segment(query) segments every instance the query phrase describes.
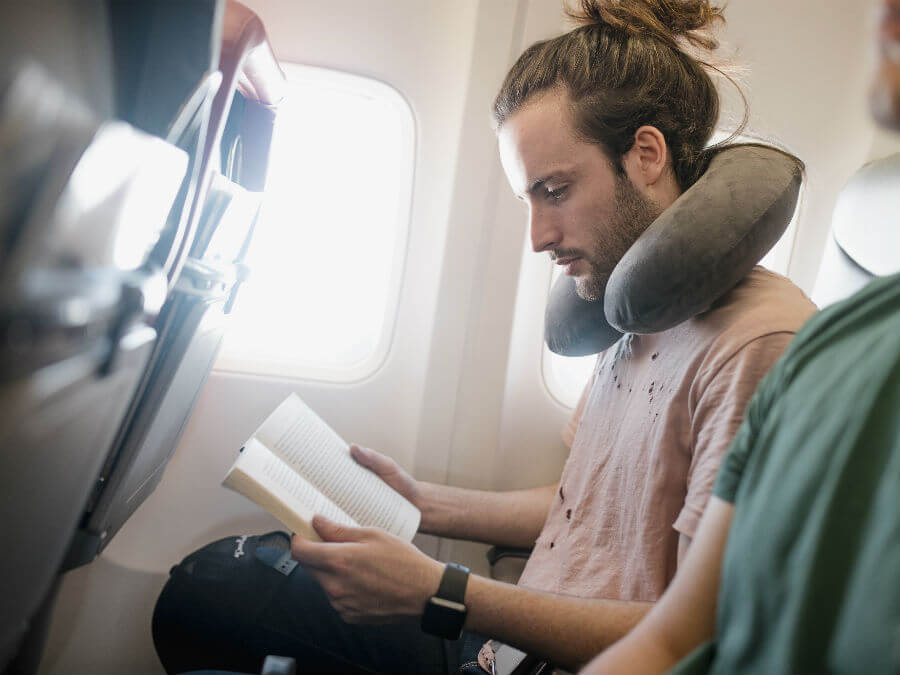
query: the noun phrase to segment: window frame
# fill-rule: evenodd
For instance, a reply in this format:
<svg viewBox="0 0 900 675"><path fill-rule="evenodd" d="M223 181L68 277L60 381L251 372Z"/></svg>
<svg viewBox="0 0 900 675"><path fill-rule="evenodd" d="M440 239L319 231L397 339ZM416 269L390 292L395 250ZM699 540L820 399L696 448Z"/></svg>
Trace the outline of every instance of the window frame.
<svg viewBox="0 0 900 675"><path fill-rule="evenodd" d="M398 120L404 130L402 154L409 158L402 179L394 180L398 190L397 228L394 232L395 241L390 259L391 263L383 326L371 353L361 360L345 366L322 366L308 360L275 360L228 352L227 333L213 370L218 373L262 376L274 379L285 379L340 384L358 383L374 376L386 363L394 342L399 317L400 301L406 270L411 231L419 136L418 123L413 106L403 93L394 86L374 78L336 69L282 61L281 66L289 82L297 79L322 85L332 89L349 90L364 97L379 98L398 112Z"/></svg>

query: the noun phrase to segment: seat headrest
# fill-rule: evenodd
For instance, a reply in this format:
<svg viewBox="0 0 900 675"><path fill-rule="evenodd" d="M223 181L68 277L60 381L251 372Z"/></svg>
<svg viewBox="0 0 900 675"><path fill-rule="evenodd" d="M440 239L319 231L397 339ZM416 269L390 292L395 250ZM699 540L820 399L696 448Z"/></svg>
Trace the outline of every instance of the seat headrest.
<svg viewBox="0 0 900 675"><path fill-rule="evenodd" d="M887 276L900 271L900 192L896 189L900 180L900 154L896 154L867 164L856 172L839 194L833 214L831 234L826 244L812 296L815 303L821 308L849 297L860 290L876 276Z"/></svg>
<svg viewBox="0 0 900 675"><path fill-rule="evenodd" d="M735 145L716 152L705 174L654 221L626 253L610 275L602 302L587 302L576 296L574 279L562 276L552 289L545 317L546 341L552 352L568 356L582 356L608 349L624 332L643 333L662 332L704 311L745 277L781 237L794 215L802 180L802 167L797 159L772 147L754 145Z"/></svg>
<svg viewBox="0 0 900 675"><path fill-rule="evenodd" d="M846 255L862 268L875 276L889 276L900 271L900 177L900 153L867 164L857 171L840 193L833 213L832 228L834 239Z"/></svg>

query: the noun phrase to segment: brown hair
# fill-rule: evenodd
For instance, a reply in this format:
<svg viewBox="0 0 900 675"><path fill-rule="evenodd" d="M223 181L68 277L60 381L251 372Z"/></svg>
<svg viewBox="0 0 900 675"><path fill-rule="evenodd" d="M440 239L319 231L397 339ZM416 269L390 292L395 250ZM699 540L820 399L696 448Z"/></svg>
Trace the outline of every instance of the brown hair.
<svg viewBox="0 0 900 675"><path fill-rule="evenodd" d="M734 83L732 77L713 62L712 53L719 45L710 30L716 23L725 23L721 8L710 4L710 0L580 0L580 9L574 11L566 5L566 12L578 25L574 30L552 39L538 42L529 47L511 68L494 103L494 119L497 129L536 93L564 86L571 99L575 130L581 137L600 144L614 161L615 170L623 171L620 159L633 146L636 129L648 124L659 129L666 139L672 159L673 170L680 187L685 190L705 171L711 153L705 149L719 117L719 95L707 70L715 70ZM747 118L747 100L737 86L745 107L743 127Z"/></svg>

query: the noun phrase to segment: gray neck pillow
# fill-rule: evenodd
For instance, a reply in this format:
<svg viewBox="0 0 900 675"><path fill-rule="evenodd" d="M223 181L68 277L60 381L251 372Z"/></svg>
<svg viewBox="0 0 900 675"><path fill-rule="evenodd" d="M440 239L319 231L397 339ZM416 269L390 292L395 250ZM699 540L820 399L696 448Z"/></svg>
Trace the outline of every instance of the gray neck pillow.
<svg viewBox="0 0 900 675"><path fill-rule="evenodd" d="M659 216L635 242L610 274L602 302L588 302L576 296L574 279L561 276L551 291L545 317L546 342L553 352L567 356L583 356L603 351L616 342L623 333L652 333L664 331L704 311L739 282L775 244L787 228L795 210L802 179L802 165L796 159L771 147L737 144L716 152L703 176Z"/></svg>

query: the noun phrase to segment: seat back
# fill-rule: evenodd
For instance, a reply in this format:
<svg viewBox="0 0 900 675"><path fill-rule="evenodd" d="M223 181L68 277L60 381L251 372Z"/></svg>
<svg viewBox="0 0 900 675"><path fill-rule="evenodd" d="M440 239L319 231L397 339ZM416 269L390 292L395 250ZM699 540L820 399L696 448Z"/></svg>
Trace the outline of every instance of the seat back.
<svg viewBox="0 0 900 675"><path fill-rule="evenodd" d="M145 0L108 0L115 68L114 72L116 117L152 134L174 141L169 135L176 120L207 74L217 69L221 47L224 2L220 0L192 0L188 2L152 2Z"/></svg>
<svg viewBox="0 0 900 675"><path fill-rule="evenodd" d="M900 272L900 229L897 225L900 218L900 192L896 188L900 180L900 153L867 164L857 171L840 193L833 215L831 232L819 271L812 298L820 308L851 296L874 278L886 276Z"/></svg>
<svg viewBox="0 0 900 675"><path fill-rule="evenodd" d="M39 67L24 59L0 103L4 142L24 149L23 155L3 155L8 170L0 181L0 192L23 180L34 189L3 218L5 232L0 279L0 445L4 450L4 466L0 476L0 516L8 540L15 543L0 560L0 670L16 656L40 608L52 605L49 595L95 479L149 357L157 334L149 325L160 309L166 288L164 275L142 264L174 199L186 164L184 153L121 122L101 122ZM34 109L27 124L15 123L26 104Z"/></svg>
<svg viewBox="0 0 900 675"><path fill-rule="evenodd" d="M83 565L95 557L157 485L175 449L220 348L232 304L244 274L243 261L259 208L261 196L242 188L238 181L260 191L264 185L266 158L272 135L273 101L253 101L238 91L240 81L257 84L254 93L277 91L278 82L260 82L261 73L283 79L275 61L268 62L269 69L247 69L246 65L256 63L248 53L267 43L258 18L237 3L229 3L225 18L226 33L220 68L225 77L212 106L201 165L213 174L207 188L198 192L195 199L205 196L203 208L191 207L199 212L195 226L183 237L181 246L190 248L180 267L175 284L157 322L160 336L141 387L115 439L67 561L67 566ZM226 175L214 170L223 165ZM229 25L237 34L227 34Z"/></svg>
<svg viewBox="0 0 900 675"><path fill-rule="evenodd" d="M217 238L206 234L207 227L230 243L230 247L212 246L187 258L175 287L170 294L157 322L160 336L148 366L143 385L113 443L112 450L97 480L97 490L89 502L66 566L71 567L89 562L104 548L135 510L155 489L177 445L221 346L233 297L241 280L241 257L258 209L258 200L244 194L241 188L221 177L210 191L200 230L203 239L215 243Z"/></svg>
<svg viewBox="0 0 900 675"><path fill-rule="evenodd" d="M4 68L18 70L26 59L36 64L63 86L67 94L99 119L115 117L112 47L109 27L108 0L54 0L52 4L39 2L4 2L0 33L0 77Z"/></svg>

